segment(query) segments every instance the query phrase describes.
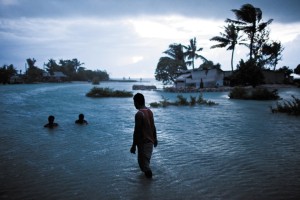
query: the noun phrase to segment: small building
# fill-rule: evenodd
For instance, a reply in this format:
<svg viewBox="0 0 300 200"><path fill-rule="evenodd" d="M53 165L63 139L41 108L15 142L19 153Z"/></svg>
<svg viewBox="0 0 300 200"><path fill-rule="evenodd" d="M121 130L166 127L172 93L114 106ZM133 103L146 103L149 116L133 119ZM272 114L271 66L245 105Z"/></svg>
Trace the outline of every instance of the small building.
<svg viewBox="0 0 300 200"><path fill-rule="evenodd" d="M17 84L24 83L24 81L22 75L15 75L11 77L10 78L10 83L13 84Z"/></svg>
<svg viewBox="0 0 300 200"><path fill-rule="evenodd" d="M67 76L62 72L53 72L53 75L49 74L51 73L45 72L43 73L43 77L45 81L54 82L62 82L67 81Z"/></svg>
<svg viewBox="0 0 300 200"><path fill-rule="evenodd" d="M189 70L183 72L179 75L175 81L175 85L177 89L181 88L190 87L200 88L201 82L203 83L203 87L206 88L211 88L216 87L223 86L224 73L221 69L217 68L212 68L214 69L209 69L205 70L201 69Z"/></svg>

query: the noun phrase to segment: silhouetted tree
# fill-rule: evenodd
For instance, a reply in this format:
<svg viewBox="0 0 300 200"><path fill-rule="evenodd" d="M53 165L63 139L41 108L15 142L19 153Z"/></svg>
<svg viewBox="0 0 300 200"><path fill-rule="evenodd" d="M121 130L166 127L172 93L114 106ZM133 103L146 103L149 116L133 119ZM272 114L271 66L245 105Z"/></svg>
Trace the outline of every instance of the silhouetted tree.
<svg viewBox="0 0 300 200"><path fill-rule="evenodd" d="M203 63L199 66L199 69L205 70L214 69L221 69L221 65L219 63L215 64L213 63L214 62L209 60Z"/></svg>
<svg viewBox="0 0 300 200"><path fill-rule="evenodd" d="M246 40L242 39L242 36L239 36L239 28L237 27L233 24L229 24L229 25L224 27L225 31L224 33L220 33L221 36L216 36L210 39L212 41L216 41L220 43L212 46L210 47L213 48L222 48L227 47L227 50L231 50L232 51L231 60L231 68L233 72L233 60L235 48L236 44L241 45L241 44L246 45L246 44L242 42Z"/></svg>
<svg viewBox="0 0 300 200"><path fill-rule="evenodd" d="M170 46L169 44L169 49L163 52L165 54L169 56L167 57L162 57L160 58L155 72L155 76L156 80L161 81L165 84L171 83L175 81L175 80L178 75L177 73L181 70L187 70L187 68L184 57L185 57L183 50L183 46L180 44L171 44Z"/></svg>
<svg viewBox="0 0 300 200"><path fill-rule="evenodd" d="M193 68L194 71L194 63L195 59L198 59L199 58L203 60L204 63L205 61L206 63L207 59L201 55L200 55L196 53L203 50L203 48L198 48L197 50L196 38L192 38L194 39L190 39L190 44L186 47L187 46L183 46L186 50L185 55L188 60L187 62L186 60L186 64L189 65L191 65Z"/></svg>
<svg viewBox="0 0 300 200"><path fill-rule="evenodd" d="M17 72L17 71L12 64L8 65L3 65L0 69L0 83L5 84L10 83L10 78L18 73Z"/></svg>
<svg viewBox="0 0 300 200"><path fill-rule="evenodd" d="M180 68L180 66L178 66L176 60L173 59L168 57L161 57L157 65L156 71L155 72L155 76L156 80L161 81L165 84L173 83L178 75L177 73L179 72Z"/></svg>
<svg viewBox="0 0 300 200"><path fill-rule="evenodd" d="M276 68L276 64L277 66L279 59L280 61L282 57L281 54L284 49L281 44L280 42L274 42L274 41L270 44L264 44L262 48L262 55L267 58L265 58L265 63L270 65L273 66L273 69L275 72Z"/></svg>
<svg viewBox="0 0 300 200"><path fill-rule="evenodd" d="M184 48L181 44L171 44L170 46L169 44L169 49L163 52L164 53L167 55L176 62L177 62L178 65L181 66L181 69L186 70L187 70L187 67L185 61L185 55L183 51L183 47Z"/></svg>
<svg viewBox="0 0 300 200"><path fill-rule="evenodd" d="M47 61L49 62L43 65L46 67L46 71L51 75L53 75L55 71L56 72L61 71L61 66L58 65L54 59L50 59Z"/></svg>
<svg viewBox="0 0 300 200"><path fill-rule="evenodd" d="M274 20L272 19L271 19L266 22L261 22L262 20L262 12L260 8L257 8L250 4L245 4L239 9L235 9L231 10L233 11L235 15L237 20L227 19L226 22L232 23L238 26L240 30L241 30L247 34L250 41L249 47L250 51L250 60L252 60L255 47L255 38L257 33L262 31Z"/></svg>
<svg viewBox="0 0 300 200"><path fill-rule="evenodd" d="M298 66L294 69L294 73L299 74L300 74L300 64L298 64Z"/></svg>
<svg viewBox="0 0 300 200"><path fill-rule="evenodd" d="M43 73L44 71L35 66L36 59L35 61L34 57L33 59L28 58L26 61L27 61L28 67L27 71L26 72L27 82L31 83L35 82L39 82L42 81L43 77Z"/></svg>
<svg viewBox="0 0 300 200"><path fill-rule="evenodd" d="M231 78L232 84L237 85L251 85L252 87L256 87L257 85L262 84L264 80L264 76L262 72L262 67L257 64L254 60L249 60L245 62L242 60L241 60L238 66L236 72L235 70Z"/></svg>

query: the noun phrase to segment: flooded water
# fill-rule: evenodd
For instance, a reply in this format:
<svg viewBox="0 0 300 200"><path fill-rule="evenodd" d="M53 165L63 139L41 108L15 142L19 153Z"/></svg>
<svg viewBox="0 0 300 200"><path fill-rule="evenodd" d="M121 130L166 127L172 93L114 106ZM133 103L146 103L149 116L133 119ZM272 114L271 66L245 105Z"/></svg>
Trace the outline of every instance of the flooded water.
<svg viewBox="0 0 300 200"><path fill-rule="evenodd" d="M271 114L269 106L274 105L276 101L252 101L230 100L227 92L203 93L204 99L211 100L220 104L216 106L209 106L153 108L158 134L159 145L154 149L151 165L154 175L152 180L148 180L139 170L136 155L130 154L129 150L132 142L135 109L131 98L105 98L101 99L89 98L84 95L94 86L87 83L10 85L0 86L0 117L1 121L0 132L0 199L150 199L300 199L300 118L281 114ZM162 100L162 96L172 101L176 100L177 93L165 93L161 91L143 91L147 104ZM99 86L117 89L131 90L133 83L107 82ZM293 94L300 98L300 89L282 89L278 92L282 98L290 98ZM55 116L55 120L59 125L58 129L50 130L43 128L50 114ZM89 125L80 127L74 123L80 113L84 113ZM183 94L188 97L192 94Z"/></svg>

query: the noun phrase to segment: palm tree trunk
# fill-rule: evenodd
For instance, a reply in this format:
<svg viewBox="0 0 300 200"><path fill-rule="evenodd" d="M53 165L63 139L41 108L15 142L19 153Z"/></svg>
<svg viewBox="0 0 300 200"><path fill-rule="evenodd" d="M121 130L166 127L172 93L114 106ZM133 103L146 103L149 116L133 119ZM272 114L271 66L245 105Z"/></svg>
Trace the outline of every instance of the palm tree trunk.
<svg viewBox="0 0 300 200"><path fill-rule="evenodd" d="M194 71L194 57L192 60L193 68Z"/></svg>
<svg viewBox="0 0 300 200"><path fill-rule="evenodd" d="M231 67L233 73L233 61L234 51L235 49L233 47L232 51L231 60Z"/></svg>
<svg viewBox="0 0 300 200"><path fill-rule="evenodd" d="M253 52L253 47L255 32L255 26L257 25L253 25L253 27L254 31L251 33L250 44L250 60L252 60Z"/></svg>

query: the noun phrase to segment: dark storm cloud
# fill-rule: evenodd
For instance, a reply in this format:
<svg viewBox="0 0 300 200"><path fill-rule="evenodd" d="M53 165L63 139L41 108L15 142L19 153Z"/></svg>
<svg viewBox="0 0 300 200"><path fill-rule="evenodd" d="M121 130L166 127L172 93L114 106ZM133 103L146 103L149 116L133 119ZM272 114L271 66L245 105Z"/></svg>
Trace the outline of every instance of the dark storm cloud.
<svg viewBox="0 0 300 200"><path fill-rule="evenodd" d="M4 5L3 2L8 2L12 0L2 0L0 6L0 18L7 18L32 17L49 17L54 18L78 16L84 17L95 16L106 18L125 16L144 15L155 15L178 14L191 17L218 18L218 19L235 18L231 10L234 9L238 9L244 4L249 3L256 7L260 7L263 12L263 19L273 18L276 22L293 22L300 21L300 12L297 11L300 6L299 0L255 0L251 1L235 0L152 0L87 0L83 1L65 0L51 0L47 1L29 0L13 0L13 4Z"/></svg>
<svg viewBox="0 0 300 200"><path fill-rule="evenodd" d="M39 67L50 59L69 59L76 58L83 62L88 69L105 69L114 77L130 76L141 77L152 77L158 60L170 43L187 43L191 37L197 37L197 41L204 47L203 55L213 61L221 64L224 70L228 69L230 61L230 52L222 49L210 49L209 39L220 31L226 18L234 19L233 9L239 9L243 4L250 3L263 11L263 21L273 18L272 31L275 39L283 42L285 49L282 62L279 66L284 65L294 67L298 64L300 29L300 19L298 11L299 3L295 0L254 0L249 2L242 0L84 0L80 1L72 0L0 0L0 43L4 49L0 53L0 65L7 64L12 64L19 69L24 70L26 58L35 58ZM239 48L235 56L235 64L248 54L245 50ZM114 59L117 54L119 59Z"/></svg>

